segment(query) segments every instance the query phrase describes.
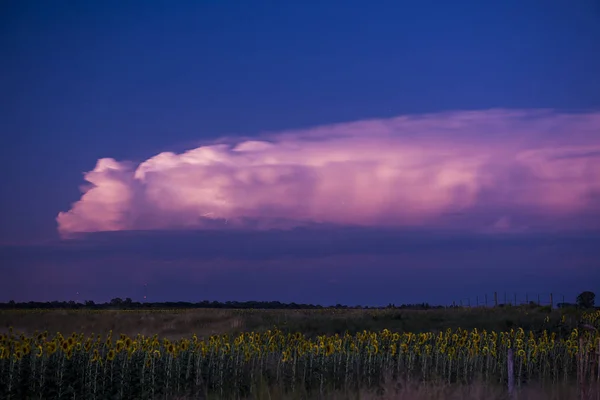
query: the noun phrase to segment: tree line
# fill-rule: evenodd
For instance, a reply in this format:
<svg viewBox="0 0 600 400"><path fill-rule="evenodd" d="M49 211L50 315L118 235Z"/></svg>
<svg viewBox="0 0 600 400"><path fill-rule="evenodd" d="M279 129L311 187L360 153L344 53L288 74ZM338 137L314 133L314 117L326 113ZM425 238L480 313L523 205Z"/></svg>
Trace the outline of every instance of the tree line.
<svg viewBox="0 0 600 400"><path fill-rule="evenodd" d="M82 303L73 301L27 302L16 302L12 300L5 303L0 303L0 309L86 309L99 310L122 309L182 309L205 308L228 309L317 309L384 309L388 308L399 309L422 310L450 308L462 308L456 305L450 306L432 305L424 303L395 305L391 303L386 306L351 306L339 304L332 306L325 306L317 304L291 303L284 303L277 301L230 301L222 302L205 300L200 302L142 302L134 301L130 298L113 298L109 302L97 303L91 300L86 300ZM558 303L558 308L573 307L588 309L595 307L595 294L589 290L578 294L575 303ZM531 306L537 306L532 302Z"/></svg>
<svg viewBox="0 0 600 400"><path fill-rule="evenodd" d="M182 301L172 302L142 302L134 301L130 298L114 298L108 302L98 303L90 300L86 300L82 303L73 301L27 302L19 302L11 301L4 303L0 303L0 309L93 309L97 310L124 309L182 309L205 308L228 309L320 309L383 309L387 308L425 310L430 309L447 308L443 306L433 306L427 303L395 305L390 303L386 306L351 306L339 304L331 306L325 306L317 304L293 303L284 303L277 301L229 301L223 302L206 300L199 302L186 302Z"/></svg>

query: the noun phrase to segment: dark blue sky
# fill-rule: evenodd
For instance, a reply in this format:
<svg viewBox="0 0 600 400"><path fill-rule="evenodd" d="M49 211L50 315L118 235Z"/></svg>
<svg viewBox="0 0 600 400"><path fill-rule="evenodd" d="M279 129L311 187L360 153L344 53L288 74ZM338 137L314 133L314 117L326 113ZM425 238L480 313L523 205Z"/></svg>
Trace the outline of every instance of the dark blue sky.
<svg viewBox="0 0 600 400"><path fill-rule="evenodd" d="M252 135L333 123L453 110L520 109L546 108L571 112L597 111L600 107L600 3L594 0L568 1L386 1L274 2L188 1L170 2L148 1L8 1L0 5L0 113L2 194L0 200L0 250L10 261L6 270L10 275L34 262L16 256L11 244L34 247L41 241L52 241L48 246L58 246L56 216L80 198L84 172L92 170L98 159L105 157L140 162L162 151L182 151L226 135ZM33 298L33 289L23 282L22 292ZM72 287L48 293L70 293Z"/></svg>

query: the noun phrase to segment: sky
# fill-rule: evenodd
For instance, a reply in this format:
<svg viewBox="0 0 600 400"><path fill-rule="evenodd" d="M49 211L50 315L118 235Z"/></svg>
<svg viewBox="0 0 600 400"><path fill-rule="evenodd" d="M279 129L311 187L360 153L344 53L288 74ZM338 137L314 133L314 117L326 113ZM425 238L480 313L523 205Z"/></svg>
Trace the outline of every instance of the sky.
<svg viewBox="0 0 600 400"><path fill-rule="evenodd" d="M0 5L0 178L0 301L107 300L116 297L162 301L278 300L284 302L379 305L424 302L443 304L516 294L519 300L554 297L571 302L580 291L600 289L600 5L596 0L455 1L345 1L317 2L150 1L56 2L8 0Z"/></svg>

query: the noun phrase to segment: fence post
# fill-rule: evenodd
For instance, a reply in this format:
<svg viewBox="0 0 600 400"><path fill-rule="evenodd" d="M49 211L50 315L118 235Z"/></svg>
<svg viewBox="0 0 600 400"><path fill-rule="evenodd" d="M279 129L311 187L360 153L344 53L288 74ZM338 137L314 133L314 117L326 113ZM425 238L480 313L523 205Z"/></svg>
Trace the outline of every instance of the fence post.
<svg viewBox="0 0 600 400"><path fill-rule="evenodd" d="M584 338L580 336L579 341L579 350L577 359L578 363L578 372L577 377L579 381L580 391L580 399L585 399L587 390L586 389L586 372L585 363L586 359L584 355Z"/></svg>
<svg viewBox="0 0 600 400"><path fill-rule="evenodd" d="M498 307L498 299L497 292L494 292L494 299L495 307Z"/></svg>
<svg viewBox="0 0 600 400"><path fill-rule="evenodd" d="M514 393L514 368L513 353L513 349L509 347L507 356L508 380L508 393L510 397L512 397Z"/></svg>
<svg viewBox="0 0 600 400"><path fill-rule="evenodd" d="M553 295L554 294L550 293L550 304L552 310L553 307L553 303L554 305L553 300Z"/></svg>
<svg viewBox="0 0 600 400"><path fill-rule="evenodd" d="M596 350L597 354L597 363L598 361L597 368L597 383L600 384L600 338L598 338L598 345Z"/></svg>

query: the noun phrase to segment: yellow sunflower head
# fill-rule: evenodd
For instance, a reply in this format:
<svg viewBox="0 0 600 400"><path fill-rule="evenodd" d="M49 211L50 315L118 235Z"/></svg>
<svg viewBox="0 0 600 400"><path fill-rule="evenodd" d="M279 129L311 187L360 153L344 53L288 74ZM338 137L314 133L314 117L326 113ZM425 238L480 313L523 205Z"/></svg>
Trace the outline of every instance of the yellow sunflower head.
<svg viewBox="0 0 600 400"><path fill-rule="evenodd" d="M170 343L165 347L167 347L167 351L169 354L173 354L176 350L175 346L171 343Z"/></svg>

